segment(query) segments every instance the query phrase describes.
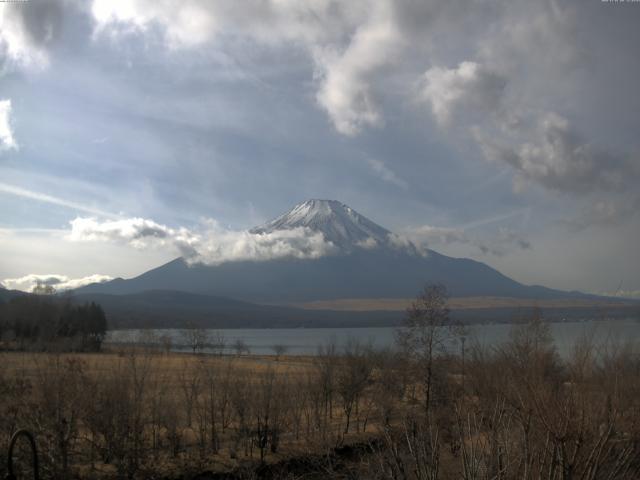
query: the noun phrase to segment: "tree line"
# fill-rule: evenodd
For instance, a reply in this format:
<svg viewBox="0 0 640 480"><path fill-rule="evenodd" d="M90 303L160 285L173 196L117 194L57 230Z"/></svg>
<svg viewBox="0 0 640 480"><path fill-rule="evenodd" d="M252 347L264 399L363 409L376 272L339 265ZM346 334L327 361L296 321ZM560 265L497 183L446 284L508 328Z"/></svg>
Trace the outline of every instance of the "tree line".
<svg viewBox="0 0 640 480"><path fill-rule="evenodd" d="M71 299L48 294L32 294L14 297L5 303L0 303L0 336L4 348L15 349L47 350L53 348L71 351L99 351L106 334L107 322L105 314L101 306L93 302L78 305L73 303Z"/></svg>

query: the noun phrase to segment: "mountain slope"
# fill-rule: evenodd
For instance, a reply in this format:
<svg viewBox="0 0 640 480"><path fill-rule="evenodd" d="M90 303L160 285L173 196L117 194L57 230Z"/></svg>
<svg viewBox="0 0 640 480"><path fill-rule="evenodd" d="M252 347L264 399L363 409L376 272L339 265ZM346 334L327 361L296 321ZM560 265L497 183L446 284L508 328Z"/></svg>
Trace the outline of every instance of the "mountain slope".
<svg viewBox="0 0 640 480"><path fill-rule="evenodd" d="M524 286L485 264L469 259L448 257L431 250L419 254L414 247L398 247L392 242L392 233L341 203L330 200L308 200L285 214L250 231L257 235L301 227L322 233L325 239L338 247L336 254L314 259L283 258L266 261L233 261L211 266L201 264L189 265L180 258L129 280L117 279L107 283L95 284L79 289L78 293L128 294L150 290L177 290L201 294L223 296L252 302L277 304L349 298L412 298L427 283L444 283L452 296L491 296L533 298L557 298L582 295L554 290L538 286Z"/></svg>

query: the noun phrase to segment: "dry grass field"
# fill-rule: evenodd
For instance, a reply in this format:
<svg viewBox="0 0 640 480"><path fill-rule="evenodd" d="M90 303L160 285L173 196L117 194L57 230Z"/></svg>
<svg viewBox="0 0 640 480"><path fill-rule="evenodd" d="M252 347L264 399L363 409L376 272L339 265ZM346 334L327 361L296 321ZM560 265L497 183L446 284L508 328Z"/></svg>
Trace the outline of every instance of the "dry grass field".
<svg viewBox="0 0 640 480"><path fill-rule="evenodd" d="M495 350L470 346L464 357L446 355L437 348L442 330L419 328L418 343L406 343L400 352L378 352L354 343L341 352L328 344L314 357L190 355L138 347L91 353L0 352L0 442L6 442L13 431L23 427L35 433L41 460L41 478L142 479L212 478L223 473L229 478L351 478L399 480L511 480L636 479L640 474L640 358L632 345L614 345L599 351L590 338L577 339L572 357L561 361L554 349L547 324L534 319L531 323L515 327L508 342Z"/></svg>
<svg viewBox="0 0 640 480"><path fill-rule="evenodd" d="M554 299L534 299L503 297L454 297L449 299L448 304L449 308L456 310L473 309L514 308L598 308L618 308L626 306L633 307L638 305L631 301L611 299L600 300L576 298ZM405 311L415 299L381 298L370 299L366 298L348 299L328 300L299 303L290 305L300 308L314 310L361 311Z"/></svg>
<svg viewBox="0 0 640 480"><path fill-rule="evenodd" d="M42 456L45 477L56 478L75 476L86 478L172 478L204 471L233 471L265 461L270 463L329 449L367 437L365 431L372 431L372 411L351 414L350 427L345 430L345 413L340 403L320 390L321 368L315 358L298 356L259 356L168 354L155 349L129 347L112 349L99 353L56 353L0 352L2 398L0 402L0 413L3 417L0 434L5 441L15 429L26 428L36 433Z"/></svg>

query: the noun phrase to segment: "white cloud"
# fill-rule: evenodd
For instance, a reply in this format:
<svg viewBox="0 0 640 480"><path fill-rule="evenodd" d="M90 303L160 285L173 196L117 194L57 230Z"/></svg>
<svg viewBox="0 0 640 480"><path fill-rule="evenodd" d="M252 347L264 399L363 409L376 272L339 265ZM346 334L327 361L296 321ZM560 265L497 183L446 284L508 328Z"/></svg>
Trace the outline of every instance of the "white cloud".
<svg viewBox="0 0 640 480"><path fill-rule="evenodd" d="M392 246L398 249L405 250L416 249L414 250L423 255L427 255L426 245L422 245L414 243L407 235L402 234L390 233L388 237L389 237L389 241Z"/></svg>
<svg viewBox="0 0 640 480"><path fill-rule="evenodd" d="M307 228L298 228L254 235L247 231L234 231L223 229L214 221L210 220L197 231L182 228L172 228L147 219L138 218L110 221L100 221L94 218L79 218L71 220L71 230L67 237L70 241L83 242L115 242L124 243L140 249L169 247L185 257L188 262L215 265L231 261L262 261L280 258L289 258L312 259L333 253L337 250L332 243L325 241L324 236Z"/></svg>
<svg viewBox="0 0 640 480"><path fill-rule="evenodd" d="M449 124L456 109L462 107L466 109L473 108L489 112L498 108L501 100L503 90L505 86L505 79L500 75L485 68L476 62L464 61L459 64L457 68L450 69L439 67L433 67L427 70L424 75L424 83L420 94L423 100L430 103L433 114L440 125L445 126Z"/></svg>
<svg viewBox="0 0 640 480"><path fill-rule="evenodd" d="M366 250L370 250L378 247L379 246L377 241L373 237L369 237L356 243L357 246Z"/></svg>
<svg viewBox="0 0 640 480"><path fill-rule="evenodd" d="M391 6L385 2L372 2L371 12L365 22L355 31L349 44L343 51L337 53L332 49L315 46L315 57L322 80L317 96L318 102L328 113L338 131L346 135L355 135L366 127L380 126L383 122L382 114L377 104L371 87L370 76L383 66L389 64L400 43L400 35L394 22Z"/></svg>
<svg viewBox="0 0 640 480"><path fill-rule="evenodd" d="M164 245L173 242L176 238L180 238L184 235L190 236L186 229L173 229L150 220L136 217L127 219L103 221L91 217L87 218L78 217L70 222L71 230L67 238L72 241L112 241L128 243L135 248L145 248L153 244Z"/></svg>
<svg viewBox="0 0 640 480"><path fill-rule="evenodd" d="M406 181L396 175L396 173L387 166L383 161L373 158L367 158L366 161L369 166L374 173L381 179L386 182L391 183L401 188L406 189L409 187Z"/></svg>
<svg viewBox="0 0 640 480"><path fill-rule="evenodd" d="M39 284L46 285L54 287L56 291L61 291L70 290L94 283L101 283L112 280L114 278L107 275L96 274L79 278L71 278L65 275L53 274L31 274L16 278L8 278L1 281L4 287L8 289L30 292Z"/></svg>
<svg viewBox="0 0 640 480"><path fill-rule="evenodd" d="M0 100L0 152L13 149L14 150L18 150L18 145L14 137L10 119L12 106L11 105L11 99Z"/></svg>
<svg viewBox="0 0 640 480"><path fill-rule="evenodd" d="M201 241L193 246L195 252L187 259L194 263L201 263L212 265L223 263L229 261L240 261L244 260L261 261L287 257L292 258L308 259L318 258L335 252L336 248L331 242L327 242L322 234L303 227L287 230L275 231L271 233L252 234L246 231L235 231L221 230L214 223L202 237Z"/></svg>
<svg viewBox="0 0 640 480"><path fill-rule="evenodd" d="M315 65L315 76L318 86L316 100L329 116L337 131L346 135L355 135L364 128L382 125L383 117L371 86L371 76L384 66L391 63L402 39L394 19L394 4L389 0L337 3L327 0L319 0L311 2L271 1L232 2L218 1L186 0L178 3L143 0L123 1L93 0L92 12L96 27L96 35L110 34L116 36L133 32L153 33L159 28L169 49L175 50L195 47L225 36L248 38L261 45L294 45L307 51Z"/></svg>
<svg viewBox="0 0 640 480"><path fill-rule="evenodd" d="M4 278L18 278L30 273L46 273L51 272L74 278L81 278L96 272L114 277L133 277L160 265L170 261L176 257L175 251L164 248L137 250L124 243L72 242L68 240L69 229L35 229L31 228L15 229L0 228L0 250L2 257L0 264L0 281Z"/></svg>
<svg viewBox="0 0 640 480"><path fill-rule="evenodd" d="M198 1L175 2L134 0L133 1L93 0L92 9L92 14L97 23L98 33L110 26L116 30L124 28L124 33L133 29L143 32L149 31L155 26L161 26L165 28L166 40L171 49L186 48L201 44L211 39L216 34L216 24L214 12L209 9L206 2Z"/></svg>

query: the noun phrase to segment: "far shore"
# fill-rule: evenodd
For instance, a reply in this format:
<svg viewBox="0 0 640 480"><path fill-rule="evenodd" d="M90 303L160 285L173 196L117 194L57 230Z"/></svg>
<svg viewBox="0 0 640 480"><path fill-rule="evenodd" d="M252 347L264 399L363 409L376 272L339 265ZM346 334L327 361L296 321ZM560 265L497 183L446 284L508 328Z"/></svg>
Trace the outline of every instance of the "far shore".
<svg viewBox="0 0 640 480"><path fill-rule="evenodd" d="M453 310L507 308L604 308L637 307L640 302L629 299L604 298L600 299L580 298L534 299L503 297L486 297L477 296L473 297L453 297L449 299L448 306ZM290 304L289 306L310 310L359 311L405 311L415 299L407 298L353 298L351 299L323 300Z"/></svg>

